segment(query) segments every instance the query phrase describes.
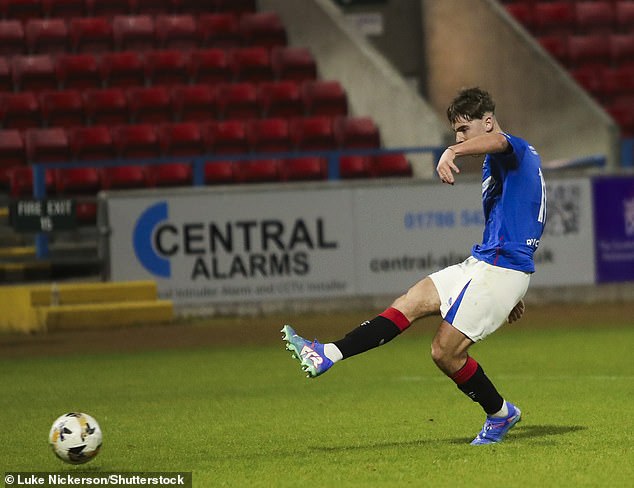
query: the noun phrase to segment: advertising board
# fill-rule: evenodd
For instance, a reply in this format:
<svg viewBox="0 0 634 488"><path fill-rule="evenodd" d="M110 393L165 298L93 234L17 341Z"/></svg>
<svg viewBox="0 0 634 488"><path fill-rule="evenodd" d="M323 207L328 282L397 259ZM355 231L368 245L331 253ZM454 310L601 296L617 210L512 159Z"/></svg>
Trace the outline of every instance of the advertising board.
<svg viewBox="0 0 634 488"><path fill-rule="evenodd" d="M473 244L481 240L483 224L479 182L465 182L450 186L418 181L393 181L385 184L296 185L181 191L165 194L113 194L107 200L109 239L110 278L114 280L156 279L161 297L183 304L195 304L303 298L320 298L363 295L397 295L431 272L463 260L469 255ZM548 185L549 201L546 231L536 253L536 271L532 284L545 287L594 283L594 251L591 190L589 179L552 180Z"/></svg>

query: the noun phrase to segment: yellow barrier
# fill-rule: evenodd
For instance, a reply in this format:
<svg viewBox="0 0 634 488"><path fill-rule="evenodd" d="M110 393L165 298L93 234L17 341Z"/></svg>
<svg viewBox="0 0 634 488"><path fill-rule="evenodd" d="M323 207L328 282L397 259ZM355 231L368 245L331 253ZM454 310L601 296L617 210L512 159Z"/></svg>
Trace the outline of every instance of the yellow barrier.
<svg viewBox="0 0 634 488"><path fill-rule="evenodd" d="M76 283L52 284L0 288L0 331L18 331L25 332L85 328L103 328L162 322L167 322L173 319L173 305L171 301L157 299L156 283L152 281L135 281L137 282L101 283Z"/></svg>

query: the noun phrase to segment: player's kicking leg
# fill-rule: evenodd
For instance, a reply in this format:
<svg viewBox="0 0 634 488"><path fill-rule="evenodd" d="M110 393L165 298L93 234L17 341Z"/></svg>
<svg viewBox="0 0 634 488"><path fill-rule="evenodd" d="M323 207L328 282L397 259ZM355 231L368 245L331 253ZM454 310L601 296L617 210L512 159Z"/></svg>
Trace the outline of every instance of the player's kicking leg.
<svg viewBox="0 0 634 488"><path fill-rule="evenodd" d="M309 378L316 377L328 371L336 362L364 352L387 343L408 328L412 322L421 317L439 312L439 305L438 296L433 284L429 278L425 278L412 287L406 294L395 300L392 306L371 320L366 321L337 341L323 344L317 341L309 341L298 335L288 324L282 328L283 340L287 343L286 348L292 352L294 358L298 359L302 368Z"/></svg>

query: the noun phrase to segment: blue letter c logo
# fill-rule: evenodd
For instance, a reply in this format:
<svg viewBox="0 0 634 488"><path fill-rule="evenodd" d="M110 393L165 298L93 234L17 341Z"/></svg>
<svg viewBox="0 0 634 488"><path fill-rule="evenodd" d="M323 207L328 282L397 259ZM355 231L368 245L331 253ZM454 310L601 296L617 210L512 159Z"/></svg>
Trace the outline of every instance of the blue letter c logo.
<svg viewBox="0 0 634 488"><path fill-rule="evenodd" d="M167 202L160 202L144 210L139 218L135 226L133 234L133 244L135 253L139 261L147 271L159 277L168 278L171 276L171 269L169 260L157 254L152 244L152 238L153 232L157 225L168 218L168 209Z"/></svg>

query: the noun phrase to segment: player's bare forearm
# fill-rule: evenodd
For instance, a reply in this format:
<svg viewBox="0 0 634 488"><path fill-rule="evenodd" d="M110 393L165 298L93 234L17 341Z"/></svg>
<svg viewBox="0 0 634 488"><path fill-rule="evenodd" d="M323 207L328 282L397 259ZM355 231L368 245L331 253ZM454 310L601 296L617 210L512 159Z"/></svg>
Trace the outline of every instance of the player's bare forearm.
<svg viewBox="0 0 634 488"><path fill-rule="evenodd" d="M509 145L508 141L505 136L498 132L494 132L492 133L484 134L454 145L450 146L453 150L456 156L478 155L498 153L506 151Z"/></svg>
<svg viewBox="0 0 634 488"><path fill-rule="evenodd" d="M461 173L455 162L455 158L459 156L490 154L502 152L506 151L509 146L508 140L500 133L496 132L482 135L448 147L443 153L440 158L436 169L441 181L453 185L455 180L454 173Z"/></svg>

